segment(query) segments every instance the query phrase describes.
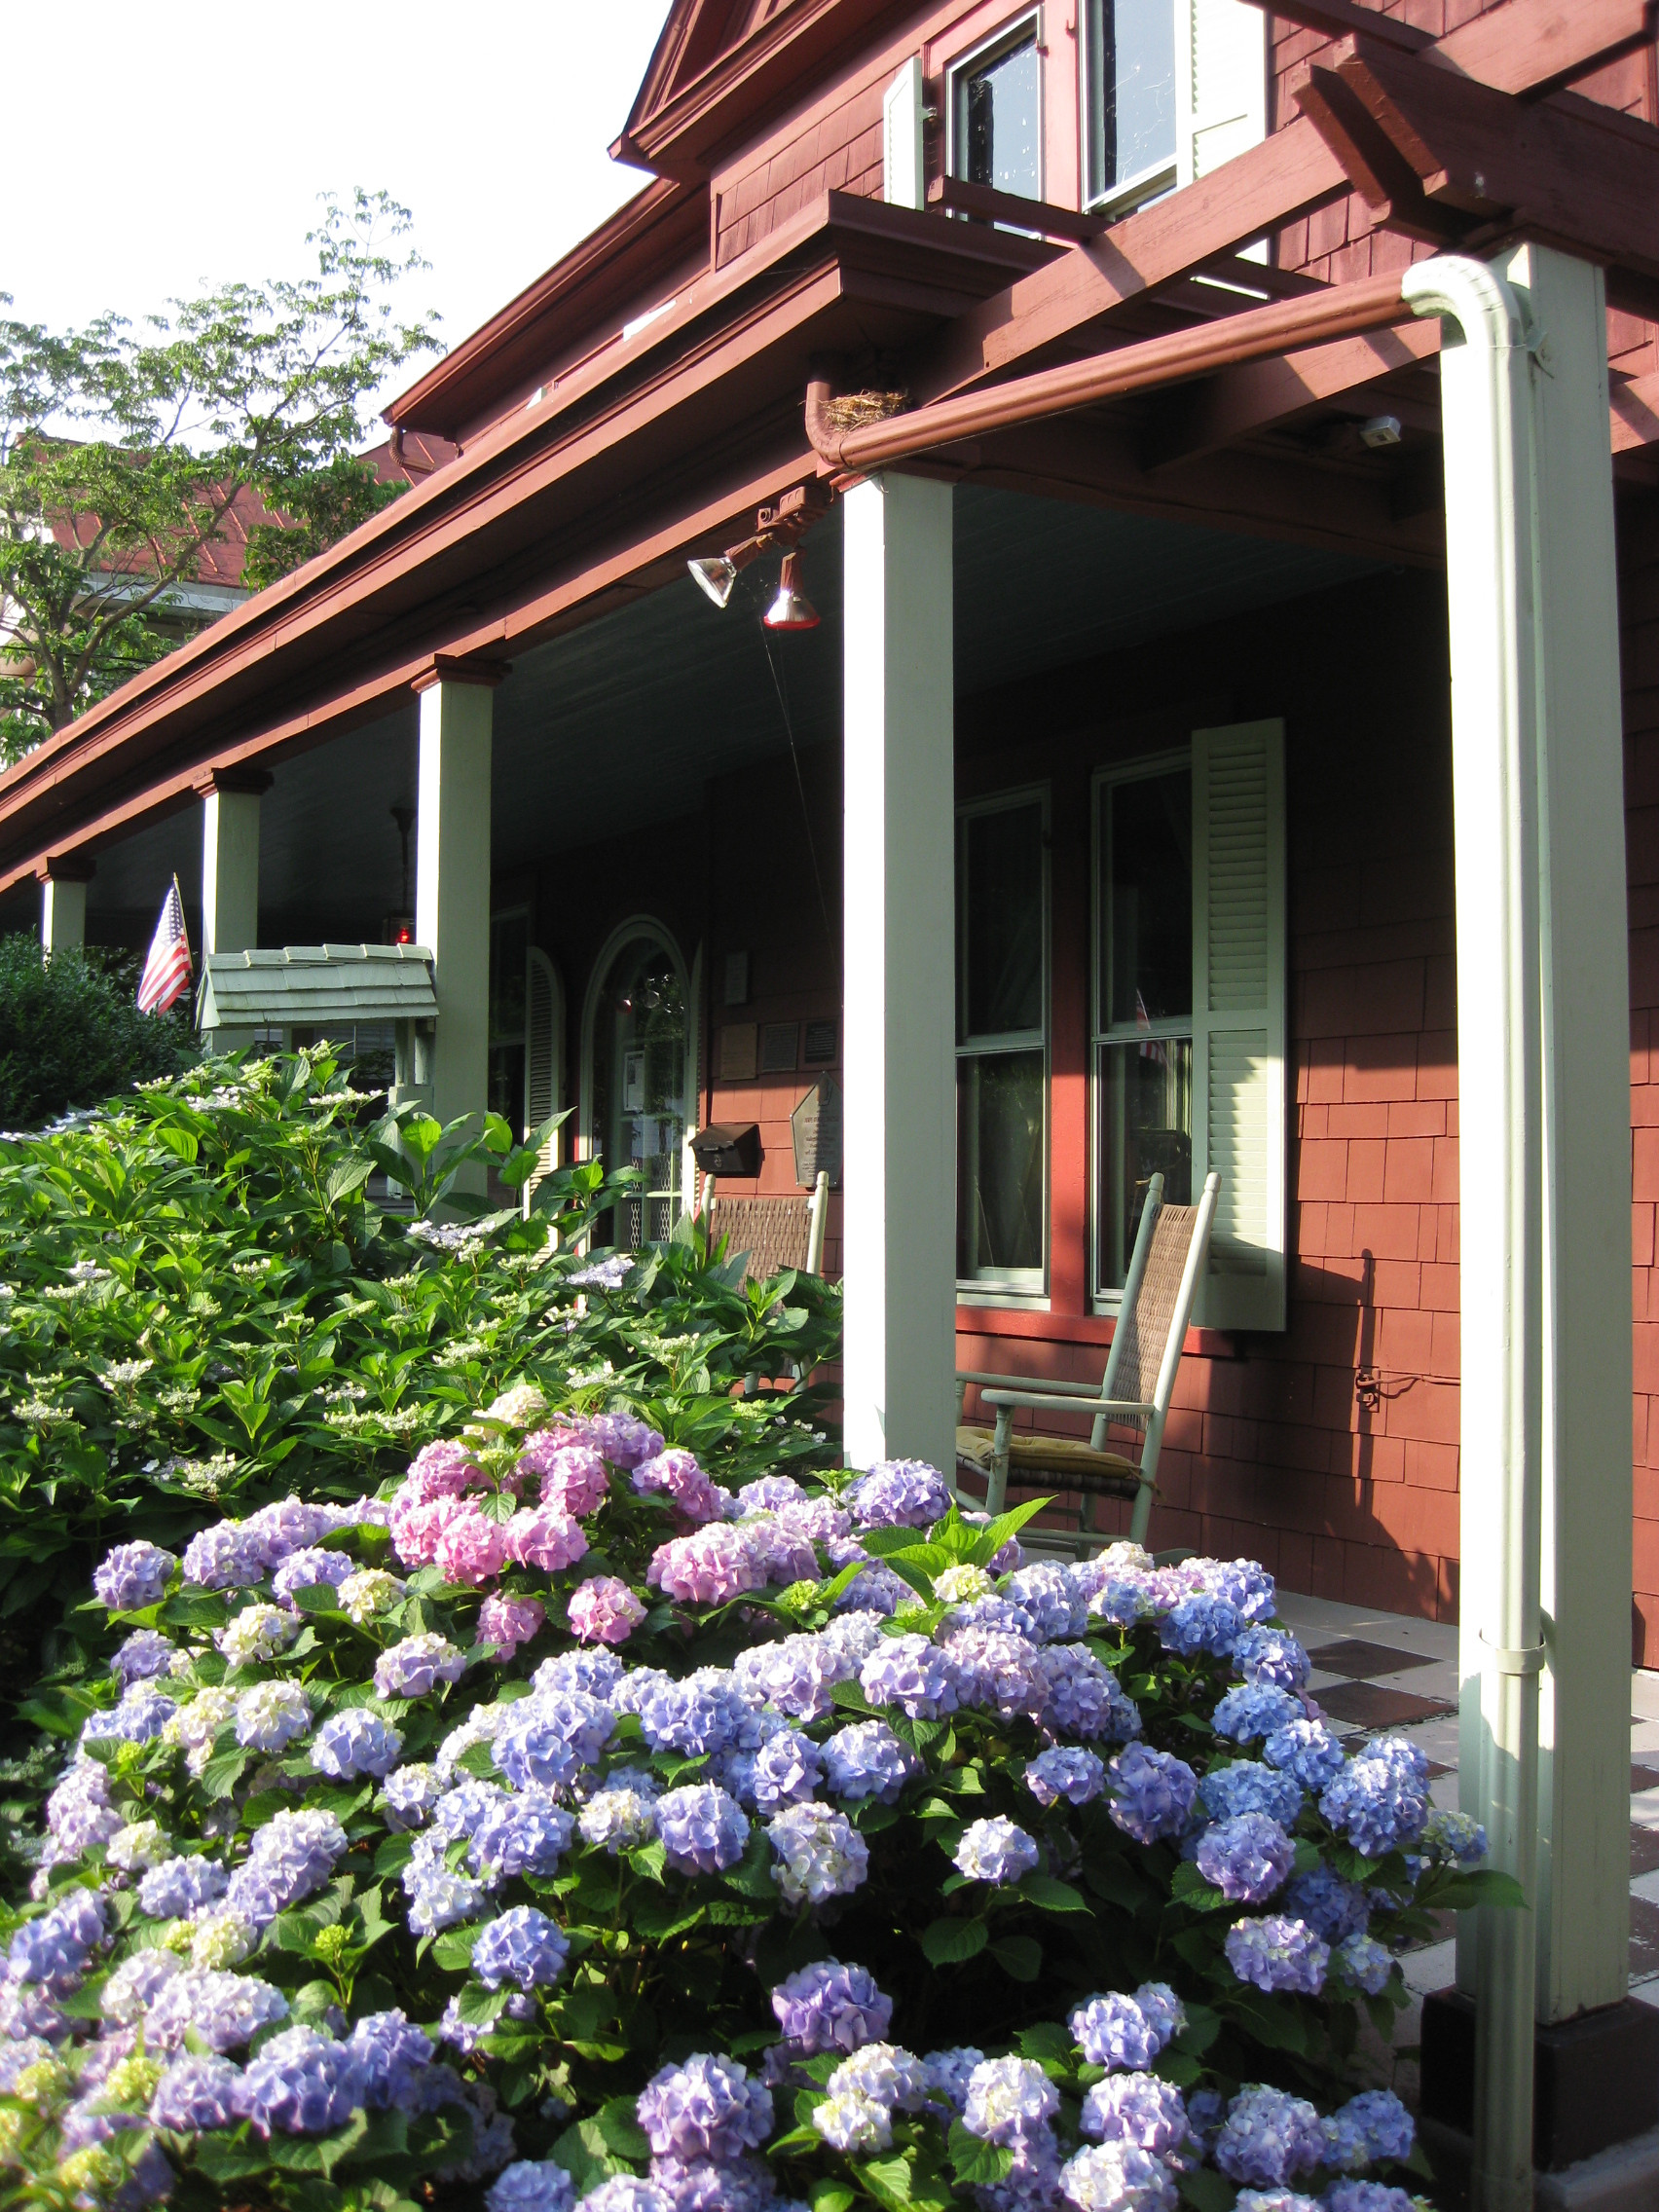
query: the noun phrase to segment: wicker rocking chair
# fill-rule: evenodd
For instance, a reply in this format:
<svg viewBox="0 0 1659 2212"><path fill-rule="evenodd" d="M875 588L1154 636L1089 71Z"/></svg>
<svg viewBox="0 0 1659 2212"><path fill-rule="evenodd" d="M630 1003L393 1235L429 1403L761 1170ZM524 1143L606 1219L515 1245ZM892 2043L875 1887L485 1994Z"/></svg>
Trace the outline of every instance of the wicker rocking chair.
<svg viewBox="0 0 1659 2212"><path fill-rule="evenodd" d="M1131 1540L1143 1542L1154 1498L1162 1436L1191 1310L1206 1257L1221 1178L1211 1172L1197 1206L1164 1205L1161 1174L1151 1181L1100 1390L1092 1395L1068 1382L970 1371L957 1372L959 1421L969 1386L978 1387L982 1404L995 1412L995 1428L958 1425L957 1472L985 1480L984 1504L993 1515L1005 1509L1011 1485L1024 1494L1050 1487L1081 1493L1080 1532L1087 1539L1093 1530L1093 1497L1100 1495L1132 1497ZM1094 1415L1088 1439L1013 1430L1014 1410ZM1139 1457L1107 1447L1111 1429L1140 1430Z"/></svg>
<svg viewBox="0 0 1659 2212"><path fill-rule="evenodd" d="M720 1236L726 1236L728 1253L745 1257L744 1282L765 1279L789 1268L814 1276L822 1273L829 1189L829 1174L820 1172L810 1197L756 1197L726 1198L716 1196L716 1177L711 1174L703 1177L699 1208L711 1245Z"/></svg>

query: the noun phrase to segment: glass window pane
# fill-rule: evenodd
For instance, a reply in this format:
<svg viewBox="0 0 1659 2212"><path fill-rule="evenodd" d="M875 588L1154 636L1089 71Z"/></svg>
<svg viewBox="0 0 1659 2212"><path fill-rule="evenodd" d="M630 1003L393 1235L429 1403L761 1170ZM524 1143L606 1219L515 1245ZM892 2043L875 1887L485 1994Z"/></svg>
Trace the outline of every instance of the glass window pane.
<svg viewBox="0 0 1659 2212"><path fill-rule="evenodd" d="M1099 0L1097 61L1099 119L1097 189L1103 193L1172 164L1176 151L1174 23L1173 0Z"/></svg>
<svg viewBox="0 0 1659 2212"><path fill-rule="evenodd" d="M1101 847L1108 878L1101 918L1104 934L1099 968L1104 986L1101 1027L1140 1025L1189 1016L1193 1003L1192 779L1186 768L1164 774L1113 784L1102 789Z"/></svg>
<svg viewBox="0 0 1659 2212"><path fill-rule="evenodd" d="M1036 1051L966 1057L958 1062L958 1275L964 1279L1000 1279L1022 1273L1040 1274L1044 1257L1045 1119L1043 1052Z"/></svg>
<svg viewBox="0 0 1659 2212"><path fill-rule="evenodd" d="M616 1245L627 1247L667 1236L680 1211L681 1150L684 1132L683 1104L688 1030L685 997L677 966L666 950L650 940L637 940L621 948L608 974L595 1018L592 1097L596 1146L609 1170L638 1167L644 1180L640 1192L620 1205L610 1233Z"/></svg>
<svg viewBox="0 0 1659 2212"><path fill-rule="evenodd" d="M1164 1174L1164 1201L1188 1205L1192 1199L1192 1108L1193 1048L1190 1039L1151 1039L1101 1048L1099 1085L1101 1116L1099 1288L1123 1287L1152 1175Z"/></svg>
<svg viewBox="0 0 1659 2212"><path fill-rule="evenodd" d="M527 916L518 914L499 917L493 921L491 940L490 1027L492 1037L499 1039L522 1038L525 1024L527 953L529 939Z"/></svg>
<svg viewBox="0 0 1659 2212"><path fill-rule="evenodd" d="M961 864L958 874L959 929L962 968L958 991L958 1040L1042 1030L1043 1022L1043 836L1041 804L1034 802L1010 809L966 817L962 825Z"/></svg>
<svg viewBox="0 0 1659 2212"><path fill-rule="evenodd" d="M959 136L958 173L971 181L1030 199L1040 195L1040 72L1035 34L966 73L959 80L956 127Z"/></svg>

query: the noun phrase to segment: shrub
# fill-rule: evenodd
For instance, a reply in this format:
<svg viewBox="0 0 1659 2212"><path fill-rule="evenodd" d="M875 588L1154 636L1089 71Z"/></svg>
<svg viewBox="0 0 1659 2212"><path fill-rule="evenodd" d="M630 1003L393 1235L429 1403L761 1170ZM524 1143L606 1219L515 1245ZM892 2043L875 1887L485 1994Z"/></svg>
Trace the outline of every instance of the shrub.
<svg viewBox="0 0 1659 2212"><path fill-rule="evenodd" d="M176 1074L198 1055L187 1014L176 1011L158 1015L140 1014L134 1002L132 980L118 958L94 951L61 950L43 961L40 943L31 933L0 937L0 1126L34 1128L73 1108L88 1107L140 1080Z"/></svg>
<svg viewBox="0 0 1659 2212"><path fill-rule="evenodd" d="M230 2202L397 2212L421 2199L503 2212L732 2212L809 2197L819 2212L980 2202L994 2212L1209 2209L1332 2180L1332 2211L1408 2212L1386 2176L1413 2164L1411 2120L1388 2091L1346 2092L1362 2012L1384 2031L1405 1996L1391 1948L1446 1907L1502 1896L1501 1878L1465 1871L1485 1839L1428 1808L1421 1754L1397 1738L1347 1757L1298 1697L1308 1660L1274 1619L1272 1578L1243 1561L1162 1568L1124 1544L1086 1566L1017 1565L1016 1513L987 1527L948 1506L941 1478L912 1461L810 1485L769 1475L729 1495L637 1419L558 1415L518 1392L454 1441L425 1449L387 1501L345 1511L295 1499L200 1534L183 1556L118 1550L96 1582L127 1635L109 1681L60 1692L57 1724L74 1737L32 1902L15 1922L0 2014L4 2133L19 2202L134 2205L168 2189L183 2211Z"/></svg>

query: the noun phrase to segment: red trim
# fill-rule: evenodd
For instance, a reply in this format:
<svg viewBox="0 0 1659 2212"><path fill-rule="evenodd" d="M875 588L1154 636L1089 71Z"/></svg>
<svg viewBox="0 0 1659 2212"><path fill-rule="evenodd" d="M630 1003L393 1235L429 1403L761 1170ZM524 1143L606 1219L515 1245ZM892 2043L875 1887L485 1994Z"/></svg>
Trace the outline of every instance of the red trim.
<svg viewBox="0 0 1659 2212"><path fill-rule="evenodd" d="M976 1308L959 1304L956 1310L956 1337L1006 1338L1107 1346L1115 1332L1115 1316L1070 1313L1020 1308ZM1236 1359L1243 1356L1236 1338L1229 1332L1189 1326L1184 1340L1183 1356L1212 1359Z"/></svg>

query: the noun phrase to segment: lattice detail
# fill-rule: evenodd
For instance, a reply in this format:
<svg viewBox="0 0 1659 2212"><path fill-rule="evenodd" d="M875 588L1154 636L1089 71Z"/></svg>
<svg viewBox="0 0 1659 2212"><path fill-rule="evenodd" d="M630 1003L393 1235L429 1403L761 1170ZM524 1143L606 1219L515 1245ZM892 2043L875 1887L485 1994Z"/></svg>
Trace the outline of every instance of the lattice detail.
<svg viewBox="0 0 1659 2212"><path fill-rule="evenodd" d="M1138 1295L1132 1308L1119 1321L1123 1344L1114 1380L1114 1397L1130 1402L1152 1403L1178 1301L1197 1218L1197 1207L1163 1204L1159 1213Z"/></svg>
<svg viewBox="0 0 1659 2212"><path fill-rule="evenodd" d="M728 1238L728 1256L746 1255L745 1280L764 1280L787 1268L804 1272L807 1266L811 1210L810 1198L716 1198L709 1211L708 1233L711 1244L723 1235Z"/></svg>

